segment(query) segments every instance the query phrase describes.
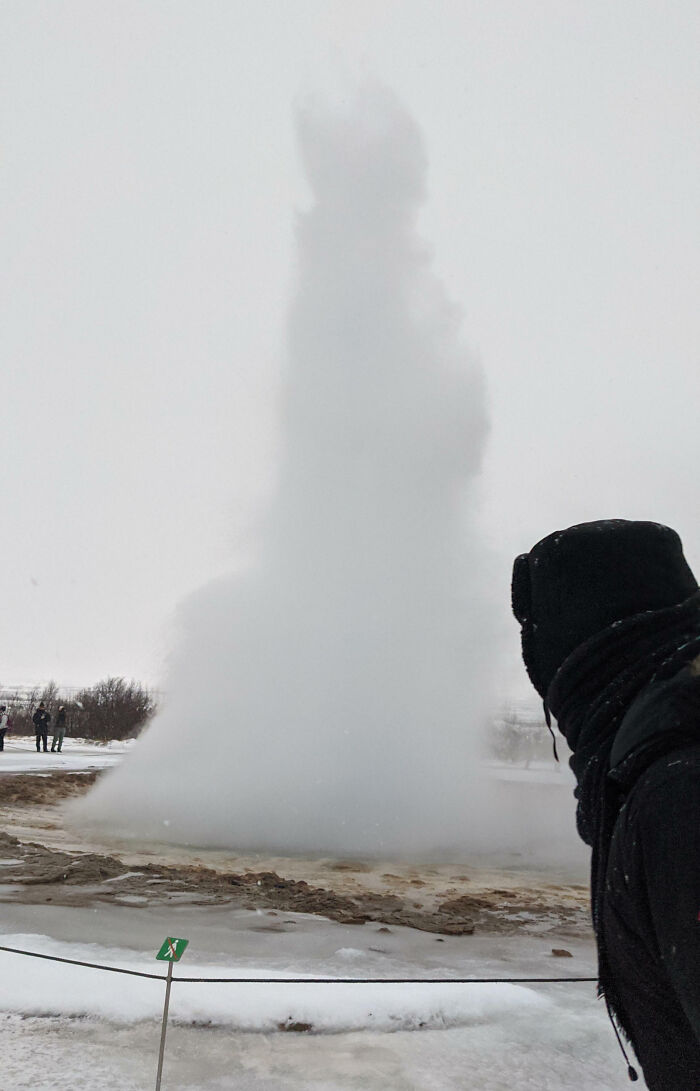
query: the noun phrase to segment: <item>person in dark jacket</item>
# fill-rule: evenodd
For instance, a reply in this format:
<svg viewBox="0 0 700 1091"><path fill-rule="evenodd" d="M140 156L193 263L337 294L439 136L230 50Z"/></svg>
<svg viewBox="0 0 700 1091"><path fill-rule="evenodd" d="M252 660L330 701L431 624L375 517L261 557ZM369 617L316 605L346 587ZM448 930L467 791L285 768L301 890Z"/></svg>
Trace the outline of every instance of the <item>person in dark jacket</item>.
<svg viewBox="0 0 700 1091"><path fill-rule="evenodd" d="M47 752L48 725L51 719L51 715L45 707L44 701L41 701L32 718L35 727L36 747L38 753L41 749L41 745L43 742L43 751Z"/></svg>
<svg viewBox="0 0 700 1091"><path fill-rule="evenodd" d="M67 723L67 712L65 706L60 706L57 713L54 728L51 747L51 753L57 750L60 754L62 746L66 731Z"/></svg>
<svg viewBox="0 0 700 1091"><path fill-rule="evenodd" d="M4 751L4 742L6 733L11 727L12 722L5 704L0 704L0 752Z"/></svg>
<svg viewBox="0 0 700 1091"><path fill-rule="evenodd" d="M574 526L546 537L514 561L512 607L521 628L523 658L533 685L543 699L548 726L552 712L572 752L570 763L577 780L577 825L580 836L591 848L591 904L598 951L599 993L604 996L615 1030L617 1024L633 1047L651 1091L698 1091L700 1087L700 594L676 532L657 523L605 520ZM638 1078L633 1066L627 1066L631 1080Z"/></svg>

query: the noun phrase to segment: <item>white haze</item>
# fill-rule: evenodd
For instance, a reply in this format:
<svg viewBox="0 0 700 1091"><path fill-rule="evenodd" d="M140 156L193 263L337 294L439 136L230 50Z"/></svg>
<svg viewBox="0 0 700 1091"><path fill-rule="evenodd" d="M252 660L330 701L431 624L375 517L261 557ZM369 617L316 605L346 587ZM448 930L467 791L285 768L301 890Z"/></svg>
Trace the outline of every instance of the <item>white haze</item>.
<svg viewBox="0 0 700 1091"><path fill-rule="evenodd" d="M125 835L258 851L365 853L418 852L469 844L480 780L477 741L492 703L487 677L495 656L484 589L487 563L478 536L475 493L487 434L483 377L461 342L459 314L446 298L414 227L426 186L426 158L418 127L388 91L368 86L339 108L307 103L297 114L299 144L313 196L312 207L299 217L297 285L290 314L286 379L280 402L280 468L277 492L261 532L258 561L248 573L214 582L192 597L181 611L181 639L172 656L167 703L123 767L108 775L78 810L85 819Z"/></svg>

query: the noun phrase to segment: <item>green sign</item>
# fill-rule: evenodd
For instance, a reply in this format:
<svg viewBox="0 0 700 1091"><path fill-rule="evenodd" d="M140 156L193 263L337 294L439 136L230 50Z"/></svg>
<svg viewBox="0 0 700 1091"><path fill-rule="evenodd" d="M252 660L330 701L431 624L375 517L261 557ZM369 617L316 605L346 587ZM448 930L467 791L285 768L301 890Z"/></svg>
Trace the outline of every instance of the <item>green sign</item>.
<svg viewBox="0 0 700 1091"><path fill-rule="evenodd" d="M156 959L172 962L176 962L180 960L189 942L188 939L167 937L157 954Z"/></svg>

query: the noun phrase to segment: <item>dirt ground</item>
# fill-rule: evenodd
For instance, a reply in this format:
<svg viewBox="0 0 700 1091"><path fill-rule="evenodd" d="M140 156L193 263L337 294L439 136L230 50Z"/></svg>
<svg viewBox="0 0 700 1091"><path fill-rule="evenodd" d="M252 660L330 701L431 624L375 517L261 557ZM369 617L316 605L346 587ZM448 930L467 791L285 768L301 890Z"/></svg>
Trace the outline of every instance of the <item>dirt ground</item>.
<svg viewBox="0 0 700 1091"><path fill-rule="evenodd" d="M144 906L166 902L195 905L226 904L248 909L317 914L344 923L378 922L384 926L402 925L438 934L453 935L526 932L573 938L590 936L587 886L557 879L557 875L521 868L461 867L444 863L421 866L401 862L244 856L184 847L99 843L65 826L66 802L89 789L100 773L55 772L48 775L8 774L0 776L0 802L3 831L0 835L0 902L47 903L82 906L104 902ZM268 926L273 931L281 926L271 920Z"/></svg>

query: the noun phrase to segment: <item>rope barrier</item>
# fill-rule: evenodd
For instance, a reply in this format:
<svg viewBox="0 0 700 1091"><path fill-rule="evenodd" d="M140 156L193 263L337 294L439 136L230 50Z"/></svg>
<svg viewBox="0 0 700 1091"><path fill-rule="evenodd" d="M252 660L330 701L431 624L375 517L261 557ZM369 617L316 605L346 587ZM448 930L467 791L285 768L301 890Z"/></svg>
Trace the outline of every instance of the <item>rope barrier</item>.
<svg viewBox="0 0 700 1091"><path fill-rule="evenodd" d="M182 977L177 976L176 981L187 983L217 983L240 984L266 983L291 984L447 984L502 983L564 983L597 982L597 978L572 977L568 978L340 978L336 977L328 978L211 978Z"/></svg>
<svg viewBox="0 0 700 1091"><path fill-rule="evenodd" d="M217 978L178 976L175 980L179 983L232 984L446 984L517 983L597 983L597 977L475 978L349 978L328 977L322 978L299 977L249 978L245 977ZM29 951L0 945L0 951L62 963L144 978L165 981L166 975L156 974Z"/></svg>
<svg viewBox="0 0 700 1091"><path fill-rule="evenodd" d="M165 975L133 970L66 958L64 957L23 950L5 946L0 946L1 951L57 962L81 966L105 971L158 980L165 980Z"/></svg>

